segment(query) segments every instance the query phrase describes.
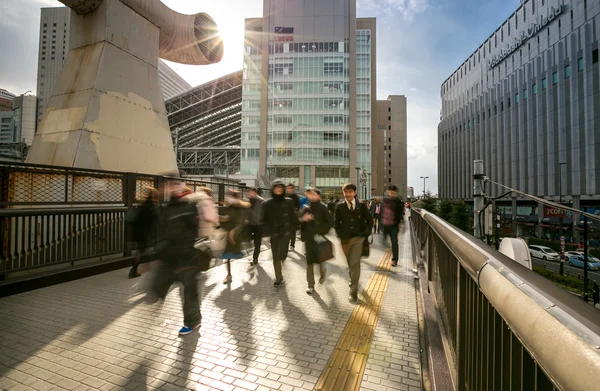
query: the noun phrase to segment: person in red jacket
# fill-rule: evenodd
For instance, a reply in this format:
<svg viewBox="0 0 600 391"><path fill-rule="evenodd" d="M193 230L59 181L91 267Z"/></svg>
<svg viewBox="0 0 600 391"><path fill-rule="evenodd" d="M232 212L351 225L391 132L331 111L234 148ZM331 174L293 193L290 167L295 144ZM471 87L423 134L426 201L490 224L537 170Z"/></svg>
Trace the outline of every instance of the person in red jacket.
<svg viewBox="0 0 600 391"><path fill-rule="evenodd" d="M384 199L382 207L381 219L383 227L384 242L389 235L392 246L392 266L397 266L399 255L398 242L399 226L403 220L404 212L404 203L398 196L398 188L394 185L389 185L387 191L388 196Z"/></svg>

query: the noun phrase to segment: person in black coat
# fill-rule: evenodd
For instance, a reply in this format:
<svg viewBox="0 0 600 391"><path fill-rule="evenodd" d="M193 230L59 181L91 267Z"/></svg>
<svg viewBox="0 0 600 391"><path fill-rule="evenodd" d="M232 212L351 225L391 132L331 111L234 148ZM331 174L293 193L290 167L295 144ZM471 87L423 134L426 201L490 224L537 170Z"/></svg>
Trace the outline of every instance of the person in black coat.
<svg viewBox="0 0 600 391"><path fill-rule="evenodd" d="M299 211L300 207L300 198L297 193L296 193L294 184L291 183L287 185L286 193L287 191L287 197L291 199L293 202L294 208L296 215ZM290 248L293 252L295 248L296 234L297 227L295 227L294 232L291 238Z"/></svg>
<svg viewBox="0 0 600 391"><path fill-rule="evenodd" d="M263 203L263 213L261 221L264 237L270 236L271 248L276 279L273 285L280 286L283 284L282 263L287 257L291 237L295 235L298 222L293 200L285 196L285 186L283 182L275 180L272 184L271 194L272 198Z"/></svg>
<svg viewBox="0 0 600 391"><path fill-rule="evenodd" d="M373 221L368 208L362 203L356 201L356 185L349 183L342 187L345 200L336 206L335 223L335 229L341 241L342 247L344 253L349 267L350 283L350 290L349 301L356 304L358 301L358 286L360 275L360 259L362 255L363 242L371 233Z"/></svg>
<svg viewBox="0 0 600 391"><path fill-rule="evenodd" d="M146 254L156 238L159 221L158 202L158 191L153 188L149 188L148 193L146 198L139 208L136 218L132 226L132 233L133 241L138 242L138 247L134 263L129 273L129 278L141 277L138 267L142 260L144 255Z"/></svg>
<svg viewBox="0 0 600 391"><path fill-rule="evenodd" d="M321 194L319 189L310 188L306 190L306 195L310 202L310 205L304 206L300 212L301 230L302 239L305 243L306 250L307 270L307 278L308 286L306 293L311 295L314 291L315 282L314 273L314 264L319 264L320 276L319 283L324 283L326 272L324 263L319 262L319 248L314 236L319 236L324 237L330 230L333 226L334 222L333 217L327 208L321 201Z"/></svg>
<svg viewBox="0 0 600 391"><path fill-rule="evenodd" d="M392 266L397 266L399 255L398 242L399 226L403 220L404 212L404 203L397 195L398 188L394 185L390 185L387 190L388 196L384 199L382 207L381 220L383 226L384 240L389 236L392 244Z"/></svg>

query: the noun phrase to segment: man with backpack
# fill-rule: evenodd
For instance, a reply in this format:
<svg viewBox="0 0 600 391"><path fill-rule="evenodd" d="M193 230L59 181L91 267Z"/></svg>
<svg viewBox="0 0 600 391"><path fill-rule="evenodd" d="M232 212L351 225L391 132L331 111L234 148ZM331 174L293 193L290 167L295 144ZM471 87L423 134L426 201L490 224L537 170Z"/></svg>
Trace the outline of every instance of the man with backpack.
<svg viewBox="0 0 600 391"><path fill-rule="evenodd" d="M335 215L335 229L341 241L343 251L347 261L349 269L350 281L350 287L349 302L356 304L358 301L358 286L360 275L360 259L362 255L363 244L366 239L371 233L373 221L370 213L365 204L357 201L356 196L356 186L351 183L344 185L342 189L345 200L337 205Z"/></svg>
<svg viewBox="0 0 600 391"><path fill-rule="evenodd" d="M187 197L194 193L186 188L183 181L169 179L167 185L167 192L170 198L168 203L163 209L157 256L160 261L152 287L154 293L161 299L165 298L171 285L175 282L181 282L183 286L183 303L184 325L179 332L179 336L188 335L201 326L200 302L196 277L200 271L207 270L210 259L209 253L197 251L194 247L198 234L198 228L199 216L197 202Z"/></svg>

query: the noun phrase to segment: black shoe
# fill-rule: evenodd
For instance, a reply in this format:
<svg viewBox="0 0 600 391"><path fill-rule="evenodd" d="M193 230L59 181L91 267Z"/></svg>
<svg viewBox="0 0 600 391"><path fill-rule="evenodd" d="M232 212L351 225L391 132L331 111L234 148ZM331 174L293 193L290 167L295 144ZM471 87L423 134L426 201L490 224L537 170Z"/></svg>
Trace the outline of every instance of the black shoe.
<svg viewBox="0 0 600 391"><path fill-rule="evenodd" d="M131 269L131 271L129 273L129 279L131 279L136 278L141 276L141 272L140 274L137 269Z"/></svg>
<svg viewBox="0 0 600 391"><path fill-rule="evenodd" d="M348 298L350 303L355 304L357 304L358 300L358 298L357 293L351 293Z"/></svg>
<svg viewBox="0 0 600 391"><path fill-rule="evenodd" d="M282 286L284 281L283 282L283 278L282 280L277 280L274 282L274 286L277 287Z"/></svg>

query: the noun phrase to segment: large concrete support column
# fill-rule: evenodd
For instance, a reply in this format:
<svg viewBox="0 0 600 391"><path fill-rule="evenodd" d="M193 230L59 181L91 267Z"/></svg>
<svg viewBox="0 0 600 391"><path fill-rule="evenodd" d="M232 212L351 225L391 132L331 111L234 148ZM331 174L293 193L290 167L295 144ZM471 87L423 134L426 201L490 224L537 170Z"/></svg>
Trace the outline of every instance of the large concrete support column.
<svg viewBox="0 0 600 391"><path fill-rule="evenodd" d="M27 162L53 165L95 169L151 173L158 173L177 169L157 68L159 29L118 0L105 0L94 12L84 15L79 15L72 11L71 20L71 46L67 59L36 134Z"/></svg>
<svg viewBox="0 0 600 391"><path fill-rule="evenodd" d="M213 20L207 14L185 15L174 12L157 0L60 0L73 9L71 16L70 50L37 132L27 162L92 169L139 172L152 174L175 170L177 167L158 75L158 57L182 63L199 65L217 62L223 57L223 46Z"/></svg>

